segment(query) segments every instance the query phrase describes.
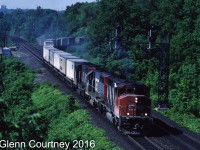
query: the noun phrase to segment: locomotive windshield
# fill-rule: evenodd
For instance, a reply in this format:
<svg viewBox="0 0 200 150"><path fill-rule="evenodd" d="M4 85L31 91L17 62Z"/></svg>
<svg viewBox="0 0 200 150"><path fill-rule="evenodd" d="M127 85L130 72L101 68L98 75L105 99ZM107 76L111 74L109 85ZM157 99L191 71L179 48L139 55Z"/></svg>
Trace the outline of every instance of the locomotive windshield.
<svg viewBox="0 0 200 150"><path fill-rule="evenodd" d="M125 88L119 88L118 90L118 94L119 96L122 95L126 94Z"/></svg>
<svg viewBox="0 0 200 150"><path fill-rule="evenodd" d="M143 86L136 86L138 87L132 86L121 86L123 87L118 87L118 93L119 97L121 95L129 94L133 94L142 95L149 96L149 89Z"/></svg>
<svg viewBox="0 0 200 150"><path fill-rule="evenodd" d="M127 88L126 91L127 94L134 94L134 89L132 88Z"/></svg>
<svg viewBox="0 0 200 150"><path fill-rule="evenodd" d="M122 87L118 88L118 93L119 97L120 95L131 94L135 94L134 91L134 89L130 87Z"/></svg>

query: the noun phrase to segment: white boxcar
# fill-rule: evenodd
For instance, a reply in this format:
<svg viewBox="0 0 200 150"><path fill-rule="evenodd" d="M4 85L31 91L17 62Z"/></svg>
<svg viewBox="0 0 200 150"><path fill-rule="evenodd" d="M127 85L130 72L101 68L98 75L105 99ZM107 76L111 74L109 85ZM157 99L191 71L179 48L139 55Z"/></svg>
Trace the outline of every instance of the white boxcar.
<svg viewBox="0 0 200 150"><path fill-rule="evenodd" d="M67 67L66 65L67 69L66 69L67 71L66 76L73 81L74 81L74 83L76 86L78 82L81 82L82 78L81 80L82 76L82 65L85 64L89 64L90 62L86 60L82 59L68 59L67 62Z"/></svg>
<svg viewBox="0 0 200 150"><path fill-rule="evenodd" d="M53 47L54 46L54 42L53 39L49 39L45 41L44 42L44 47Z"/></svg>
<svg viewBox="0 0 200 150"><path fill-rule="evenodd" d="M50 50L53 51L58 51L58 49L51 47L43 47L43 57L48 63L50 60Z"/></svg>
<svg viewBox="0 0 200 150"><path fill-rule="evenodd" d="M50 48L54 48L53 45L54 47L54 42L51 40L46 40L45 42L44 40L43 53L43 57L48 63L49 61L49 50Z"/></svg>
<svg viewBox="0 0 200 150"><path fill-rule="evenodd" d="M67 64L66 66L67 62L67 59L79 59L79 57L74 56L70 55L72 56L68 55L62 54L60 56L60 64L59 62L60 66L59 69L62 73L66 75L66 68Z"/></svg>
<svg viewBox="0 0 200 150"><path fill-rule="evenodd" d="M54 51L53 54L54 55L53 58L54 56L53 66L58 69L60 69L60 55L66 55L71 56L71 54L63 51Z"/></svg>
<svg viewBox="0 0 200 150"><path fill-rule="evenodd" d="M49 61L51 65L53 65L55 68L54 63L54 54L57 53L62 53L64 52L60 50L56 50L56 52L54 49L50 49L49 52L50 57L49 55L50 59L49 57L50 61ZM58 58L58 60L59 60L59 59Z"/></svg>

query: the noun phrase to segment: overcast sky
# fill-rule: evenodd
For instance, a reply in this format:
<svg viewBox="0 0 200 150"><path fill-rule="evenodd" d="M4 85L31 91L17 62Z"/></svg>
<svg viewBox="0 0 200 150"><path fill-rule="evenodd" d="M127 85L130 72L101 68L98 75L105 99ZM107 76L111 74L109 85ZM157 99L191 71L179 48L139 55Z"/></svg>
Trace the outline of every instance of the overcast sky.
<svg viewBox="0 0 200 150"><path fill-rule="evenodd" d="M97 0L0 0L0 5L6 5L8 9L13 9L17 8L26 9L36 9L37 6L41 6L42 8L46 8L58 10L65 10L66 6L69 6L76 3L77 2L93 2Z"/></svg>

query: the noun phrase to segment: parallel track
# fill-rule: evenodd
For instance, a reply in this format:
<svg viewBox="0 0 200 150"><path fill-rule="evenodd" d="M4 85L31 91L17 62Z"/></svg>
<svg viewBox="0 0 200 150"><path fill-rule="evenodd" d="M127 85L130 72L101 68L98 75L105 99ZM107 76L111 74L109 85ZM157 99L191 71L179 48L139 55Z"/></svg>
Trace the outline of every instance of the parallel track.
<svg viewBox="0 0 200 150"><path fill-rule="evenodd" d="M36 48L38 47L32 46L34 45L24 40L14 36L13 36L9 38L13 39L12 40L23 48L30 52L30 53L34 55L34 57L38 59L42 64L43 61L43 56L42 58L43 54L42 49Z"/></svg>
<svg viewBox="0 0 200 150"><path fill-rule="evenodd" d="M139 147L140 149L145 150L163 150L163 148L161 147L149 138L147 137L135 137L128 135L129 140Z"/></svg>
<svg viewBox="0 0 200 150"><path fill-rule="evenodd" d="M184 133L175 134L169 129L162 125L154 123L154 127L159 129L160 132L165 135L157 136L153 136L138 137L128 136L128 138L134 145L140 149L145 150L153 150L158 149L160 150L171 149L171 147L169 146L164 145L163 143L159 143L160 140L164 141L164 142L169 140L171 143L175 144L177 143L179 148L178 148L176 149L180 149L181 146L181 149L200 149L200 140L197 139L191 135L188 134L183 132ZM22 39L12 36L14 37L10 37L14 42L18 44L23 48L30 52L36 59L42 63L43 63L43 54L42 49L40 49L34 46L30 43ZM174 147L176 148L176 144ZM173 145L172 147L173 150Z"/></svg>

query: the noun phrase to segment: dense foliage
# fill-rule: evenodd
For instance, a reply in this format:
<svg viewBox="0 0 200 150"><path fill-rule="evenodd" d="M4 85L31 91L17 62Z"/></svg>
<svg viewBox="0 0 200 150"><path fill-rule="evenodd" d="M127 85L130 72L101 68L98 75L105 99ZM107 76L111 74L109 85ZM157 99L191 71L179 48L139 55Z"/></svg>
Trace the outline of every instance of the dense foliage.
<svg viewBox="0 0 200 150"><path fill-rule="evenodd" d="M47 84L43 84L33 93L32 97L33 103L37 108L38 109L40 114L48 120L49 128L47 141L67 141L71 143L72 144L74 139L75 140L91 141L93 140L95 144L95 149L109 149L116 148L106 137L104 132L100 129L96 128L95 126L90 124L90 118L87 112L86 111L79 108L76 100L74 104L69 104L73 102L71 101L70 100L70 96L65 95L59 91L52 87Z"/></svg>
<svg viewBox="0 0 200 150"><path fill-rule="evenodd" d="M36 10L27 10L17 9L5 14L1 12L0 15L0 31L7 31L11 35L16 35L26 39L32 42L35 42L36 38L45 35L47 39L48 38L52 38L60 36L65 36L66 32L62 32L65 31L64 21L63 12L59 12L54 10L46 9L41 9L43 8L39 7L38 6Z"/></svg>
<svg viewBox="0 0 200 150"><path fill-rule="evenodd" d="M2 67L3 73L3 80L4 88L1 94L1 98L2 98L0 107L1 115L0 131L1 135L1 139L16 141L27 141L31 138L37 140L43 139L44 134L39 134L41 130L45 128L44 124L39 126L35 126L39 123L43 122L39 114L35 110L32 104L31 95L34 89L34 83L33 85L34 76L32 71L28 69L25 65L15 59L3 58L4 59Z"/></svg>
<svg viewBox="0 0 200 150"><path fill-rule="evenodd" d="M105 132L91 124L89 115L86 111L79 108L78 101L74 100L71 96L64 94L51 85L44 83L40 85L34 83L34 76L33 72L26 67L23 63L15 59L11 58L4 58L3 64L1 64L1 70L3 70L3 79L4 87L3 91L0 96L0 139L12 141L12 142L16 141L29 142L30 140L43 141L54 141L71 142L73 145L73 140L81 140L85 142L85 146L96 149L120 149L117 147L106 138Z"/></svg>
<svg viewBox="0 0 200 150"><path fill-rule="evenodd" d="M157 99L158 71L158 54L154 53L153 57L146 54L141 47L133 43L140 42L148 42L148 33L147 26L150 24L157 24L159 36L158 37L157 42L163 42L168 32L171 38L170 49L170 63L169 86L169 102L172 108L169 112L179 112L179 117L183 114L187 114L195 117L200 117L200 49L199 45L200 39L200 30L199 26L200 22L200 0L152 0L148 1L144 0L99 0L95 3L79 3L67 8L65 13L68 26L75 27L77 29L69 28L68 32L75 35L81 32L86 37L88 46L85 52L88 52L91 61L104 67L108 70L120 75L125 75L128 79L139 80L147 84L151 89L151 97L155 103ZM115 51L114 46L115 28L118 23L121 25L120 39L121 47ZM95 19L91 18L95 15ZM89 14L86 17L85 14Z"/></svg>
<svg viewBox="0 0 200 150"><path fill-rule="evenodd" d="M192 114L191 113L187 113L177 112L175 108L171 108L173 109L170 109L166 111L161 111L162 114L167 116L178 123L181 127L185 127L188 128L193 131L200 134L200 120L199 116L198 118L196 117Z"/></svg>

